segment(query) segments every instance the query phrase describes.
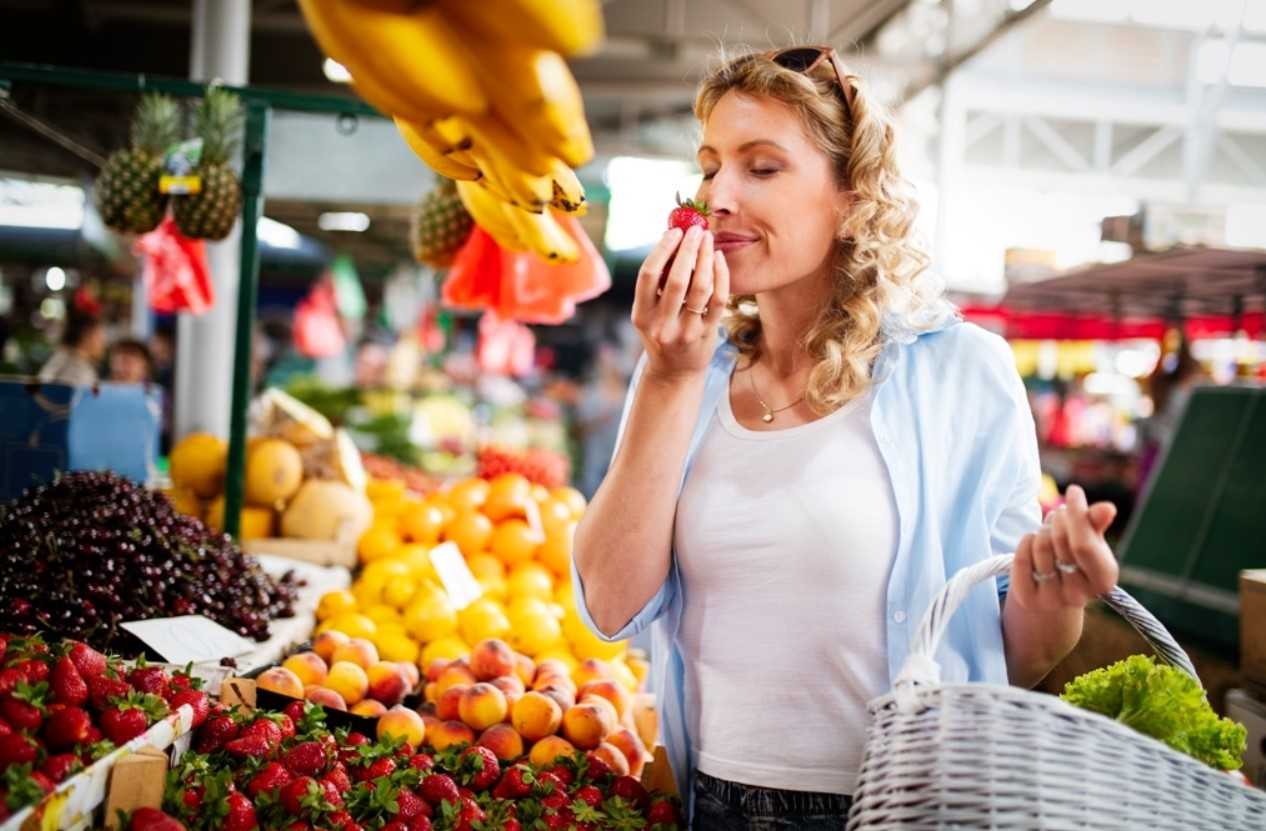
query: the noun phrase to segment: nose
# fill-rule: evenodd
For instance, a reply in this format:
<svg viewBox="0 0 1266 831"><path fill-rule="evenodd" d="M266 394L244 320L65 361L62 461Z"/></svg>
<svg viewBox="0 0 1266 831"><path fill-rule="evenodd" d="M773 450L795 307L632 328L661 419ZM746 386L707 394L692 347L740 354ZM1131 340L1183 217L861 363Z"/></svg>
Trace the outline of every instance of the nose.
<svg viewBox="0 0 1266 831"><path fill-rule="evenodd" d="M711 179L702 181L696 198L705 201L713 215L730 215L735 213L737 209L738 196L737 183L734 176L729 173L723 168L715 173Z"/></svg>

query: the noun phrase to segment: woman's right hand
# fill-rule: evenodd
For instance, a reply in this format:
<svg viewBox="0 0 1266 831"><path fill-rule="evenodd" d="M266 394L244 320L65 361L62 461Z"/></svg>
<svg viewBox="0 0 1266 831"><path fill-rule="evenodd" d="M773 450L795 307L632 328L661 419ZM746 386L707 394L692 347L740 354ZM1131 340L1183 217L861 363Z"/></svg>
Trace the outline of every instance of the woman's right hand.
<svg viewBox="0 0 1266 831"><path fill-rule="evenodd" d="M642 265L637 279L632 318L648 357L643 377L668 382L686 381L699 376L707 369L715 349L719 325L729 298L729 271L723 253L714 250L712 233L695 226L683 235L679 228L669 229ZM659 282L671 257L672 262L661 290Z"/></svg>

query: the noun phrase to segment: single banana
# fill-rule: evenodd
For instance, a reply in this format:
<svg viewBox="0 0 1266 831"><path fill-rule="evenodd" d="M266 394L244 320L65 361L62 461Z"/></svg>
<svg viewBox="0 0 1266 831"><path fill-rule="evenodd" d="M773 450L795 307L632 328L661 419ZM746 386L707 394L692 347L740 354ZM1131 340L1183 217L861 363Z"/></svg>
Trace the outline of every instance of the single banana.
<svg viewBox="0 0 1266 831"><path fill-rule="evenodd" d="M591 53L597 49L604 35L601 4L596 0L481 0L440 0L440 4L446 12L493 41L504 43L527 43L570 56Z"/></svg>
<svg viewBox="0 0 1266 831"><path fill-rule="evenodd" d="M593 156L592 140L585 117L581 92L564 59L557 52L509 43L497 42L471 35L467 42L477 65L487 70L485 88L492 106L504 120L552 155L559 155L571 166L578 167L588 162Z"/></svg>
<svg viewBox="0 0 1266 831"><path fill-rule="evenodd" d="M583 187L574 171L560 159L555 159L550 176L553 189L553 196L551 203L552 207L567 213L583 215L589 212Z"/></svg>
<svg viewBox="0 0 1266 831"><path fill-rule="evenodd" d="M513 202L528 210L535 212L542 210L553 198L553 184L547 174L552 166L548 157L526 159L527 151L494 119L485 119L480 132L466 117L452 116L434 121L433 126L441 138L459 150L469 152L485 175L496 181L509 195ZM525 169L521 161L530 161L534 170ZM502 152L509 145L514 145L510 152Z"/></svg>
<svg viewBox="0 0 1266 831"><path fill-rule="evenodd" d="M528 247L527 243L520 237L503 210L503 206L510 207L498 199L490 192L478 184L468 181L458 181L457 188L460 199L476 223L497 241L499 245L509 250L526 251Z"/></svg>
<svg viewBox="0 0 1266 831"><path fill-rule="evenodd" d="M560 263L572 263L578 261L580 254L579 247L575 241L554 219L549 210L536 215L508 205L503 205L503 211L518 235L529 247L533 252L551 262Z"/></svg>
<svg viewBox="0 0 1266 831"><path fill-rule="evenodd" d="M436 137L430 128L417 126L397 116L394 120L399 132L416 155L438 174L454 180L479 180L483 175L478 167L465 164L455 160L445 153L443 149L434 143Z"/></svg>
<svg viewBox="0 0 1266 831"><path fill-rule="evenodd" d="M300 8L321 48L332 58L347 67L357 87L373 105L422 124L439 113L482 113L488 109L488 100L476 76L469 56L457 33L437 6L424 6L405 14L347 0L299 0Z"/></svg>

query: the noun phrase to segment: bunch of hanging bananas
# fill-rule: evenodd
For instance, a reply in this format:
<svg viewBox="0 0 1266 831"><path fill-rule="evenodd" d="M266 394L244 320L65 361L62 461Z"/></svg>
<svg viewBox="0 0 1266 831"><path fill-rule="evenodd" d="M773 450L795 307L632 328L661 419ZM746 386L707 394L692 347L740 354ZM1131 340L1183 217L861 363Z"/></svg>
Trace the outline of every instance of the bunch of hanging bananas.
<svg viewBox="0 0 1266 831"><path fill-rule="evenodd" d="M599 0L298 0L309 27L326 54L350 71L353 86L363 99L391 117L408 145L434 172L457 181L462 201L477 223L507 249L534 252L552 261L573 262L580 256L577 244L553 217L551 210L580 214L586 210L584 191L573 169L592 159L593 147L578 86L563 57L592 52L604 36Z"/></svg>

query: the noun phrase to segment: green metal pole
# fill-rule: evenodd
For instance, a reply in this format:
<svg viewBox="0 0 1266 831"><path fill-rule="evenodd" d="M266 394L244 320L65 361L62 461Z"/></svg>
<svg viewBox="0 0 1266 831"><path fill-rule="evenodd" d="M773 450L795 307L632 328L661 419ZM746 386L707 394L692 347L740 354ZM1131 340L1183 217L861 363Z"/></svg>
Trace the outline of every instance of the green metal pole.
<svg viewBox="0 0 1266 831"><path fill-rule="evenodd" d="M252 351L259 268L257 226L263 211L263 189L264 155L270 111L268 104L258 100L248 100L244 146L242 227L240 245L240 274L239 278L230 423L230 436L225 485L225 503L224 526L227 532L236 538L240 537L240 515L243 502L247 419L247 413L251 392Z"/></svg>

